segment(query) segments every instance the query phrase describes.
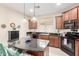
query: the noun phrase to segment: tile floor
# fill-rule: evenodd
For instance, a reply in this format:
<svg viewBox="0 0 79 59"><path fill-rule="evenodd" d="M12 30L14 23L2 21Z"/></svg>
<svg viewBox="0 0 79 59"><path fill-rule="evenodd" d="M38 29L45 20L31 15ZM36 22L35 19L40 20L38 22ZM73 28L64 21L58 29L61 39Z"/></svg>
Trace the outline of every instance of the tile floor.
<svg viewBox="0 0 79 59"><path fill-rule="evenodd" d="M62 49L52 47L47 47L47 48L45 52L45 56L70 56L61 50Z"/></svg>

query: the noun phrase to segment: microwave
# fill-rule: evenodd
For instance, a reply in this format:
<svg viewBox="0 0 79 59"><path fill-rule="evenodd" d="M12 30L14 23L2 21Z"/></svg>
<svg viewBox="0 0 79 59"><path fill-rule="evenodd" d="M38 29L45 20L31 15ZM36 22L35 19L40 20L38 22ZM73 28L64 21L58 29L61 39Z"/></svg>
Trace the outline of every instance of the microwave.
<svg viewBox="0 0 79 59"><path fill-rule="evenodd" d="M64 21L64 29L78 29L78 21L76 20L67 20L69 21Z"/></svg>

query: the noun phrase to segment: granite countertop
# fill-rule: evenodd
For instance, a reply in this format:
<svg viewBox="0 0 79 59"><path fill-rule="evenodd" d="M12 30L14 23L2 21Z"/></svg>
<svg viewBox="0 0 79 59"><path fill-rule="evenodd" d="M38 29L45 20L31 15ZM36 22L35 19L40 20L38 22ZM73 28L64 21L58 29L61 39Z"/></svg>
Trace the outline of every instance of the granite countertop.
<svg viewBox="0 0 79 59"><path fill-rule="evenodd" d="M29 33L34 33L42 35L60 35L60 33L53 33L41 32L26 32Z"/></svg>
<svg viewBox="0 0 79 59"><path fill-rule="evenodd" d="M50 35L60 35L60 33L50 33Z"/></svg>
<svg viewBox="0 0 79 59"><path fill-rule="evenodd" d="M41 35L51 35L48 33L38 33Z"/></svg>
<svg viewBox="0 0 79 59"><path fill-rule="evenodd" d="M25 49L25 50L38 51L45 51L45 49L47 46L49 42L48 40L36 39L38 40L34 39L32 41L28 43L22 42L18 43L20 44L16 43L15 46L16 48Z"/></svg>

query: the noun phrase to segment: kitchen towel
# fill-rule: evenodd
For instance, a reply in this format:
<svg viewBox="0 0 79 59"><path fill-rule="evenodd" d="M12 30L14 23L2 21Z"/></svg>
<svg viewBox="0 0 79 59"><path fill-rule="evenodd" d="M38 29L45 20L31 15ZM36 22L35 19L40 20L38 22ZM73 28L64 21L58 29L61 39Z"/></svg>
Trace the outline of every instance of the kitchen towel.
<svg viewBox="0 0 79 59"><path fill-rule="evenodd" d="M64 45L67 45L67 40L68 39L64 38Z"/></svg>

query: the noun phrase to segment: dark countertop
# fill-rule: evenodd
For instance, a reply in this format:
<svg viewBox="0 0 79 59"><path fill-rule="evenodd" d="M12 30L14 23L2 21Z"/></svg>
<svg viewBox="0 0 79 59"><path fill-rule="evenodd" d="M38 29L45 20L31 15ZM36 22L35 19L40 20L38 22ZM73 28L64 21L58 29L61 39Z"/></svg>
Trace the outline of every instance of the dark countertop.
<svg viewBox="0 0 79 59"><path fill-rule="evenodd" d="M33 40L32 39L30 43L25 43L24 41L22 41L20 43L15 43L14 47L19 48L19 49L23 49L23 50L30 50L30 51L45 51L45 49L48 45L49 44L49 40L42 40L42 39L37 39L37 40L36 39L33 39ZM38 44L37 42L39 42ZM40 43L42 43L42 45ZM43 45L43 46L42 46Z"/></svg>
<svg viewBox="0 0 79 59"><path fill-rule="evenodd" d="M31 34L34 33L44 35L60 35L60 33L53 33L41 32L27 32L27 34Z"/></svg>
<svg viewBox="0 0 79 59"><path fill-rule="evenodd" d="M60 35L60 33L50 33L50 35Z"/></svg>

